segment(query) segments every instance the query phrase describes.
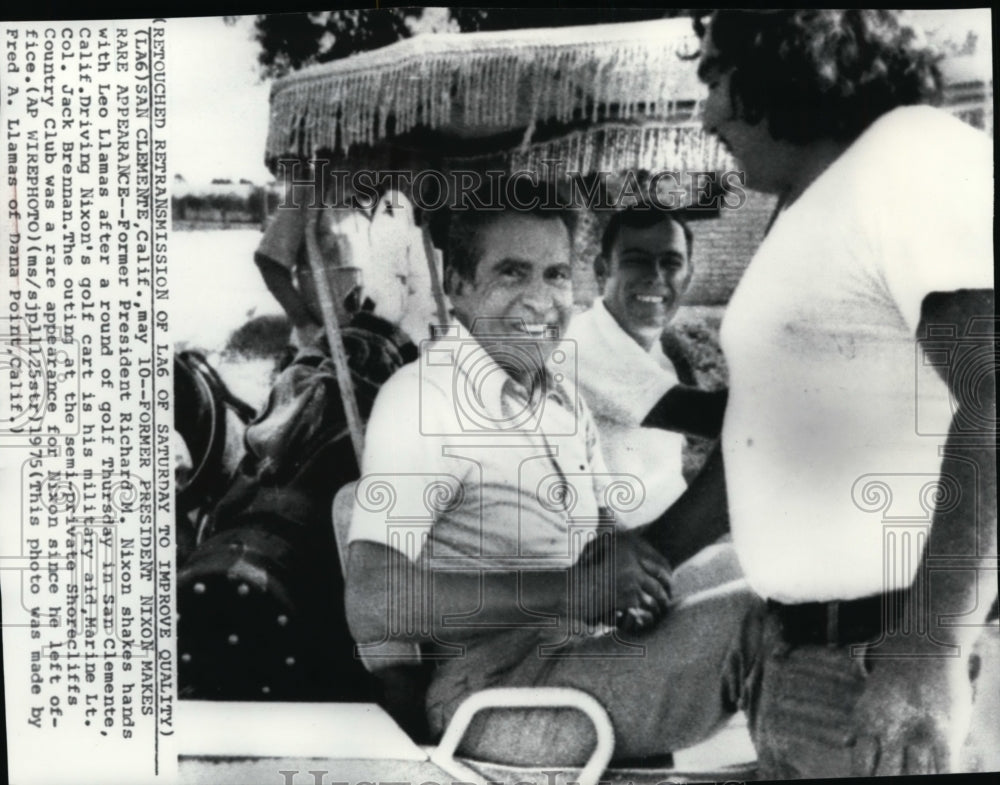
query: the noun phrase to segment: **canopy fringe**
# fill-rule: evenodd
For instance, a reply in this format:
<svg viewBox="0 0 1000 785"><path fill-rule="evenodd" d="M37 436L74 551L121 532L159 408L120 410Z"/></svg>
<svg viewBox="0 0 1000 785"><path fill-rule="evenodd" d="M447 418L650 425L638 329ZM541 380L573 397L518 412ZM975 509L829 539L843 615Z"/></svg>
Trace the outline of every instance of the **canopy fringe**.
<svg viewBox="0 0 1000 785"><path fill-rule="evenodd" d="M357 145L373 145L391 135L403 134L417 127L457 129L472 136L528 127L527 143L537 125L545 122L687 120L703 91L697 80L694 63L679 56L698 46L688 19L673 19L653 22L495 33L422 35L370 52L301 71L277 81L272 88L267 156L273 159L283 155L310 156L322 148L346 153Z"/></svg>
<svg viewBox="0 0 1000 785"><path fill-rule="evenodd" d="M565 173L617 172L629 169L643 169L649 171L715 171L733 168L735 164L719 142L695 125L673 127L609 124L604 124L598 127L580 130L558 138L520 148L509 153L507 167L509 171L543 171L541 163L557 161Z"/></svg>
<svg viewBox="0 0 1000 785"><path fill-rule="evenodd" d="M426 151L399 146L380 145L357 147L351 152L349 168L355 171L362 170L383 171L404 168L414 172L431 169L445 174L461 170L519 172L530 172L545 176L588 174L599 172L616 173L632 170L689 172L700 171L723 171L737 168L735 163L715 137L706 133L695 123L670 128L658 124L603 123L597 126L576 130L542 141L475 154L428 155ZM332 171L344 171L343 161L339 161Z"/></svg>

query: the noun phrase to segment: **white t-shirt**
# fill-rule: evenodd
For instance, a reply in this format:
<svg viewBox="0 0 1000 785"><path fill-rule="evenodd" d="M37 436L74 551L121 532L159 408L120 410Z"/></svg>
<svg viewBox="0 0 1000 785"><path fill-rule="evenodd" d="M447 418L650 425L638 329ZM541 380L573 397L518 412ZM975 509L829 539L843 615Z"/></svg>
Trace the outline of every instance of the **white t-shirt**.
<svg viewBox="0 0 1000 785"><path fill-rule="evenodd" d="M786 602L852 599L911 584L934 509L926 486L936 484L952 410L947 386L915 342L922 301L929 292L993 288L992 201L992 145L987 137L943 112L925 106L896 109L878 120L775 221L734 294L722 324L721 341L730 371L730 396L722 435L734 543L750 584L763 596Z"/></svg>
<svg viewBox="0 0 1000 785"><path fill-rule="evenodd" d="M337 231L341 237L342 253L349 254L349 258L324 258L327 267L334 270L347 263L358 268L364 294L375 302L375 314L398 326L418 344L430 336L430 327L440 321L433 291L430 268L431 262L437 267L436 278L442 280L439 259L428 260L421 229L415 225L413 203L401 192L389 191L382 196L370 218L363 210L340 211ZM302 206L298 209L283 208L278 210L265 231L256 252L290 271L312 315L319 321L321 312L310 265L302 253L313 194L310 186L300 185L294 189L292 202ZM320 215L319 222L329 221Z"/></svg>
<svg viewBox="0 0 1000 785"><path fill-rule="evenodd" d="M574 316L567 332L567 339L575 342L577 358L577 384L592 413L599 432L604 458L611 472L635 476L643 500L634 508L619 513L618 518L627 527L650 522L664 512L686 489L682 468L683 435L657 428L644 428L640 425L652 408L678 381L674 367L657 341L648 352L625 332L607 309L599 297L590 309Z"/></svg>

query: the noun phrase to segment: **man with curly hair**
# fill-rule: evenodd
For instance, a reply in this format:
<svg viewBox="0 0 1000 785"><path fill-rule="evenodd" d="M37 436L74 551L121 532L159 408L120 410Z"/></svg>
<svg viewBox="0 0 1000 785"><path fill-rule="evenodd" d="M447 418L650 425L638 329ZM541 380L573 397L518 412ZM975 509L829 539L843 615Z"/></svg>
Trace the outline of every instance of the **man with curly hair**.
<svg viewBox="0 0 1000 785"><path fill-rule="evenodd" d="M749 582L769 603L765 656L759 661L748 709L764 778L943 772L957 770L960 744L968 730L971 699L967 660L996 595L996 492L991 147L988 137L933 107L942 85L934 57L892 11L793 10L789 11L717 11L704 26L698 75L709 88L702 119L745 170L747 187L779 196L776 217L729 304L720 334L732 385L722 435L732 536Z"/></svg>

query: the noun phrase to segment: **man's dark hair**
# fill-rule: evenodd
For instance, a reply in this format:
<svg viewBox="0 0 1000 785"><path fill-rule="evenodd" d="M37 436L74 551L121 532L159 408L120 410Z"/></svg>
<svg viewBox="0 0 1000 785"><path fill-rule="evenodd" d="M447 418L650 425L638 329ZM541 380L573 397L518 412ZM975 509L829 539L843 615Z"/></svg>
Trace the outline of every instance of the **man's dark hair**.
<svg viewBox="0 0 1000 785"><path fill-rule="evenodd" d="M941 77L937 66L938 56L930 49L919 44L914 30L899 23L898 12L878 9L825 10L802 9L765 11L721 10L712 14L709 30L718 57L699 66L700 77L707 68L724 72L732 69L730 89L734 112L751 125L764 119L773 138L802 145L822 138L851 143L877 118L899 106L938 102L941 91ZM702 37L706 28L702 18L695 19L695 29Z"/></svg>
<svg viewBox="0 0 1000 785"><path fill-rule="evenodd" d="M610 260L612 248L622 228L646 229L665 221L673 221L681 227L686 241L688 259L690 260L693 249L693 234L683 210L667 210L658 208L650 204L640 204L628 207L613 214L602 235L600 256L595 259L594 265L595 273L599 276L605 274L604 265L606 260Z"/></svg>
<svg viewBox="0 0 1000 785"><path fill-rule="evenodd" d="M533 182L530 178L519 177L508 182L501 179L498 187L490 188L490 194L481 194L480 204L489 204L491 209L476 209L471 202L450 207L437 217L440 227L437 232L436 242L442 250L446 290L448 291L448 271L454 270L465 280L474 281L481 250L476 242L482 229L505 214L512 213L546 219L559 220L566 227L572 249L576 225L576 213L564 200L554 195L552 187L544 183Z"/></svg>

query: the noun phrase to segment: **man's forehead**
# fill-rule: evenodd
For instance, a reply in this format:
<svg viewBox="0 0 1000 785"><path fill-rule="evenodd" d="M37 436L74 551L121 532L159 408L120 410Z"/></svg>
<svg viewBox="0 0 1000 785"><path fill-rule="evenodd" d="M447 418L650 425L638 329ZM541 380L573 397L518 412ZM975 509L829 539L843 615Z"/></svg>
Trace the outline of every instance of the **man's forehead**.
<svg viewBox="0 0 1000 785"><path fill-rule="evenodd" d="M498 269L502 267L508 267L528 268L532 267L545 268L552 268L567 265L569 260L552 259L551 255L542 256L526 255L514 252L507 254L501 255L491 261L491 265L493 269Z"/></svg>
<svg viewBox="0 0 1000 785"><path fill-rule="evenodd" d="M708 22L700 44L700 55L697 70L697 77L703 82L708 81L722 69L723 65L719 52L714 43L711 27L711 21Z"/></svg>

